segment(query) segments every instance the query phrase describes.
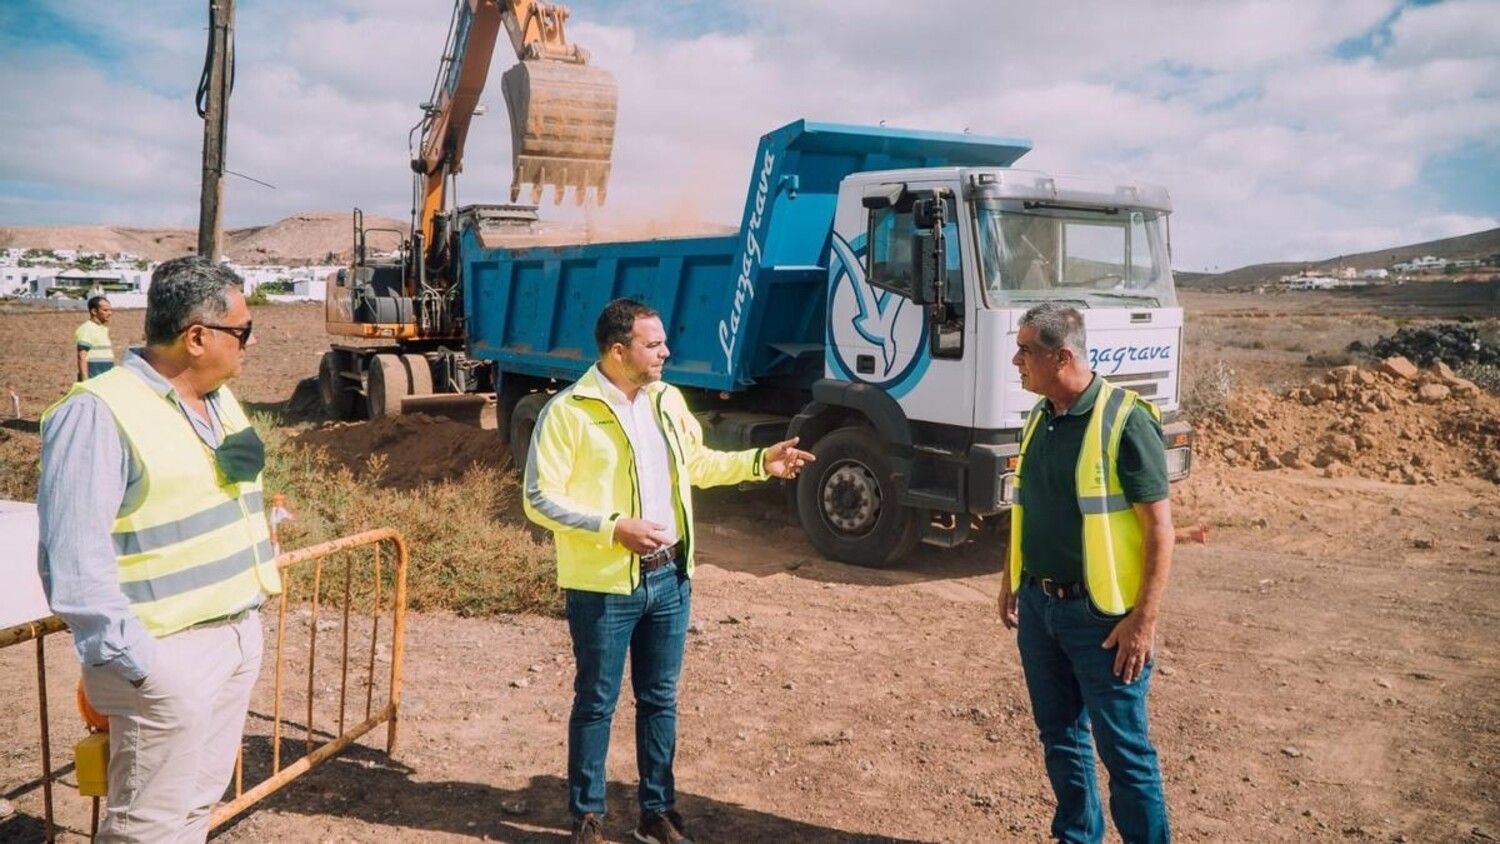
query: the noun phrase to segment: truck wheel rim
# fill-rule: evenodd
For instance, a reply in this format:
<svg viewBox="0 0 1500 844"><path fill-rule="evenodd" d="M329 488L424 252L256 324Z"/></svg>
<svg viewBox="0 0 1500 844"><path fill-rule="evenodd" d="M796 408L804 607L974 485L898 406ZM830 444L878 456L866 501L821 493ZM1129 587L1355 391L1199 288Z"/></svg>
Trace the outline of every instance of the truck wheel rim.
<svg viewBox="0 0 1500 844"><path fill-rule="evenodd" d="M881 498L878 481L868 467L856 461L847 461L835 466L824 478L820 493L821 509L824 517L831 527L844 534L863 535L873 529L880 516Z"/></svg>

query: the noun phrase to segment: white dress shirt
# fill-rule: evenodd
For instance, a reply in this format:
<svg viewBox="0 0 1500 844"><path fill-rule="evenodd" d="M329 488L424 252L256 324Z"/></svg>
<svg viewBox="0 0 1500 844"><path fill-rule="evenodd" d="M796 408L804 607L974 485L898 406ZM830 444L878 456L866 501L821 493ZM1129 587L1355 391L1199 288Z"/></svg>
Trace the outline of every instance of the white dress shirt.
<svg viewBox="0 0 1500 844"><path fill-rule="evenodd" d="M606 399L620 421L634 454L640 486L641 517L664 526L671 545L679 540L667 444L653 404L646 390L638 389L633 400L629 400L601 371L598 375Z"/></svg>

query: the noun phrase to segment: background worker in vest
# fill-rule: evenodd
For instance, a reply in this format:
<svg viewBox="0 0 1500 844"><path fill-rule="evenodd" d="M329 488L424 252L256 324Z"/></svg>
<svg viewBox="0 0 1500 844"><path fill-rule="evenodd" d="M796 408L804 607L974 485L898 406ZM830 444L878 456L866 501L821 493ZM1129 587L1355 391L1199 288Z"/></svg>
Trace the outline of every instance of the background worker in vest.
<svg viewBox="0 0 1500 844"><path fill-rule="evenodd" d="M526 463L524 507L529 518L555 534L559 586L565 590L567 617L576 661L575 690L568 735L569 804L575 842L601 842L606 790L605 766L611 723L628 652L635 695L640 818L633 837L647 844L688 841L675 805L673 767L676 737L676 691L689 619L694 550L691 486L707 487L775 477L792 478L813 455L795 448L796 438L762 449L720 453L704 446L701 428L678 390L660 381L669 352L659 313L638 301L620 298L606 305L594 326L600 360L578 380L548 401L535 427Z"/></svg>
<svg viewBox="0 0 1500 844"><path fill-rule="evenodd" d="M204 841L212 810L230 780L251 693L261 662L262 636L257 606L281 588L270 547L260 485L264 448L226 383L240 372L247 347L255 343L240 278L225 267L194 256L166 261L154 271L145 316L146 348L128 353L120 367L78 384L43 417L39 494L40 568L51 609L71 627L88 698L111 724L107 809L98 842Z"/></svg>
<svg viewBox="0 0 1500 844"><path fill-rule="evenodd" d="M1060 842L1098 842L1105 834L1097 791L1092 737L1109 773L1110 813L1124 842L1169 841L1168 819L1156 752L1147 735L1147 700L1155 628L1168 575L1174 540L1163 442L1157 410L1130 392L1113 386L1089 369L1084 325L1079 311L1049 302L1030 309L1021 319L1014 359L1024 388L1043 397L1029 417L1018 471L1019 493L999 602L1003 625L1018 630L1019 653L1044 751L1045 765L1058 804L1050 832Z"/></svg>
<svg viewBox="0 0 1500 844"><path fill-rule="evenodd" d="M77 357L77 380L82 381L109 370L114 364L111 342L107 326L112 316L112 304L103 296L94 296L87 300L89 319L79 325L74 334Z"/></svg>

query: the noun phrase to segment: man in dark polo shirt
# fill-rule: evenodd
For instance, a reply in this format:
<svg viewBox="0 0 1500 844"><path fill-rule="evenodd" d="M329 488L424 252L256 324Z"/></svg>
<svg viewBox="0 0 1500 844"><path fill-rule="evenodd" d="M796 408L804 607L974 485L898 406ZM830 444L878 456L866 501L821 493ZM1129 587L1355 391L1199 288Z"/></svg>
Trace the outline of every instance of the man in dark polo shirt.
<svg viewBox="0 0 1500 844"><path fill-rule="evenodd" d="M1103 839L1105 825L1095 782L1094 742L1110 776L1110 812L1121 838L1128 843L1167 841L1170 835L1157 755L1147 735L1147 697L1155 626L1171 560L1173 541L1166 463L1158 412L1131 392L1110 385L1090 370L1082 316L1071 308L1047 302L1022 316L1014 359L1024 388L1043 397L1028 420L1018 471L1018 505L1013 512L1011 544L999 599L1003 625L1017 630L1020 656L1044 750L1045 766L1058 803L1050 833L1059 841L1095 842Z"/></svg>

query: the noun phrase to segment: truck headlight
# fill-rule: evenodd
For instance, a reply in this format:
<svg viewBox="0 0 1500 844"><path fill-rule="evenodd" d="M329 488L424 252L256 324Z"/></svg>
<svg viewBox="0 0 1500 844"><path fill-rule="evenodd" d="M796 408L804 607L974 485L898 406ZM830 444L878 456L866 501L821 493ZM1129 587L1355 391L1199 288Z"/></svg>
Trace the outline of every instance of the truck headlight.
<svg viewBox="0 0 1500 844"><path fill-rule="evenodd" d="M1188 476L1191 464L1191 446L1185 446L1165 450L1167 474L1170 481L1178 481Z"/></svg>
<svg viewBox="0 0 1500 844"><path fill-rule="evenodd" d="M1013 472L1008 472L1001 476L1000 495L1000 500L1003 505L1013 504L1015 497L1015 481L1016 477Z"/></svg>

